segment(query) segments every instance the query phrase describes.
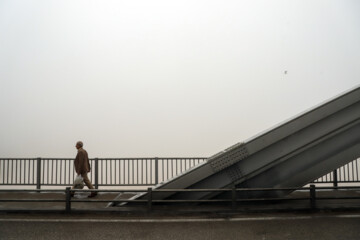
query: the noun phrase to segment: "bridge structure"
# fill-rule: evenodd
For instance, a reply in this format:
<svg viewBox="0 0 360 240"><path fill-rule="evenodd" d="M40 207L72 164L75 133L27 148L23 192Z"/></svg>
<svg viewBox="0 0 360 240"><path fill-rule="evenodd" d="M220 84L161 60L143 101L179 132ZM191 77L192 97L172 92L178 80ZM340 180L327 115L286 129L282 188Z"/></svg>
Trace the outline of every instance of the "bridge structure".
<svg viewBox="0 0 360 240"><path fill-rule="evenodd" d="M217 189L234 187L239 188L274 188L278 189L299 188L345 164L354 160L360 156L360 85L281 124L250 139L230 147L214 155L195 167L171 179L156 185L153 189ZM194 191L186 192L180 192L162 191L151 197L155 200L172 199L205 199L222 198L231 193ZM238 192L236 198L269 197L276 197L288 195L290 190L280 190L276 191L262 191ZM147 199L147 193L141 193L132 199Z"/></svg>

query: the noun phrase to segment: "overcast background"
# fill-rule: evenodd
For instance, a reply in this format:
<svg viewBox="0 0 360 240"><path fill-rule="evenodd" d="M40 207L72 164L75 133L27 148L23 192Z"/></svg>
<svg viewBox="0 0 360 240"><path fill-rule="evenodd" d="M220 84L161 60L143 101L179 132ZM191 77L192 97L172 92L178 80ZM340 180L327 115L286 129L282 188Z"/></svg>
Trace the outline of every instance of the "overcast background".
<svg viewBox="0 0 360 240"><path fill-rule="evenodd" d="M104 1L0 0L0 157L72 157L76 155L75 142L82 139L90 157L181 157L210 156L238 142L242 141L332 97L360 84L360 1L316 1L312 0L286 1L208 1L151 1Z"/></svg>

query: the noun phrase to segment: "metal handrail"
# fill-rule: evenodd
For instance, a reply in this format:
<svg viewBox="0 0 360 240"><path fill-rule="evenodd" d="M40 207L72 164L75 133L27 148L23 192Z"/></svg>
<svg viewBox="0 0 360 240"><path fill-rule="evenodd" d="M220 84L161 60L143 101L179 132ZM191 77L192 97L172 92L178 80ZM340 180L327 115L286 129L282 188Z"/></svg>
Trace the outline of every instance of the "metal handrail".
<svg viewBox="0 0 360 240"><path fill-rule="evenodd" d="M262 188L250 189L243 188L221 189L166 189L166 191L179 192L208 191L206 192L232 191L234 194L228 199L201 199L203 200L195 199L182 200L172 199L164 200L152 199L153 193L160 192L164 192L165 189L156 189L148 188L147 192L148 194L147 199L120 199L112 200L118 203L125 203L130 202L146 204L146 211L152 211L153 207L153 203L230 203L230 209L234 210L239 209L236 203L245 202L263 202L265 203L273 201L296 200L309 200L308 209L317 210L316 202L320 200L360 199L360 197L340 197L336 196L332 197L320 197L316 195L317 191L326 189L329 190L360 190L360 187L316 187L314 184L309 187L301 188ZM87 199L72 199L70 195L72 191L77 192L112 192L116 193L139 192L143 192L145 191L136 189L128 190L96 190L92 189L88 190L83 190L71 189L68 187L65 191L65 199L60 200L58 199L0 199L0 202L61 202L65 203L65 210L60 210L69 213L73 210L71 207L71 203L81 202L84 203L100 203L111 202L111 200ZM304 190L309 191L308 197L283 197L261 198L242 198L240 199L236 197L236 192L255 191L280 191L282 190ZM8 190L0 190L0 193L9 192L34 192L34 190L26 189L10 189ZM64 193L64 190L52 189L47 190L35 190L35 192L53 192ZM129 210L138 210L136 207ZM91 211L91 209L87 209L87 211ZM7 211L6 209L0 211Z"/></svg>
<svg viewBox="0 0 360 240"><path fill-rule="evenodd" d="M89 159L92 171L89 173L89 177L92 181L96 189L100 186L152 186L172 178L193 167L206 161L206 158L193 157L189 158L180 157L162 158L157 157L153 158L95 158ZM0 185L35 185L38 190L43 186L68 186L72 184L76 174L74 168L72 158L0 158Z"/></svg>
<svg viewBox="0 0 360 240"><path fill-rule="evenodd" d="M165 158L156 158L91 158L90 163L92 170L89 175L89 177L97 190L101 186L152 186L172 178L206 161L208 158L191 157L187 158L181 157L177 158L173 157ZM41 189L41 186L67 186L72 185L75 175L72 158L0 158L0 185L25 185L36 186L36 189ZM340 183L356 183L360 182L360 158L349 163L320 178L313 181L316 184L332 184L335 188Z"/></svg>

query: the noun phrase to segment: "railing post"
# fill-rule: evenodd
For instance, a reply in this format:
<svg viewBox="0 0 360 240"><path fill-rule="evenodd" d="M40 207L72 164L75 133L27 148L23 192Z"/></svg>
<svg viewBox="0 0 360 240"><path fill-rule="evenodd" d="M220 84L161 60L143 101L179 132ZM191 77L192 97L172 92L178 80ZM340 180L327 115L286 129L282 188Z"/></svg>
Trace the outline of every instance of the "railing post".
<svg viewBox="0 0 360 240"><path fill-rule="evenodd" d="M41 189L41 159L39 156L37 159L37 176L36 189Z"/></svg>
<svg viewBox="0 0 360 240"><path fill-rule="evenodd" d="M338 179L337 170L336 168L333 172L333 185L334 187L338 187Z"/></svg>
<svg viewBox="0 0 360 240"><path fill-rule="evenodd" d="M98 158L95 158L95 168L94 166L95 170L95 178L94 183L95 181L95 187L94 185L95 189L98 189Z"/></svg>
<svg viewBox="0 0 360 240"><path fill-rule="evenodd" d="M147 205L148 209L148 211L149 213L152 209L152 188L148 188L147 195L148 193L148 207Z"/></svg>
<svg viewBox="0 0 360 240"><path fill-rule="evenodd" d="M66 187L66 202L65 209L66 213L70 213L71 211L71 194L70 189L71 189L70 187Z"/></svg>
<svg viewBox="0 0 360 240"><path fill-rule="evenodd" d="M158 164L158 157L155 157L155 184L156 186L159 182L159 178L158 171L159 173Z"/></svg>
<svg viewBox="0 0 360 240"><path fill-rule="evenodd" d="M316 189L315 185L310 185L310 201L311 209L316 209Z"/></svg>
<svg viewBox="0 0 360 240"><path fill-rule="evenodd" d="M237 201L236 191L236 187L234 183L232 186L232 209L235 209L237 204L236 199Z"/></svg>

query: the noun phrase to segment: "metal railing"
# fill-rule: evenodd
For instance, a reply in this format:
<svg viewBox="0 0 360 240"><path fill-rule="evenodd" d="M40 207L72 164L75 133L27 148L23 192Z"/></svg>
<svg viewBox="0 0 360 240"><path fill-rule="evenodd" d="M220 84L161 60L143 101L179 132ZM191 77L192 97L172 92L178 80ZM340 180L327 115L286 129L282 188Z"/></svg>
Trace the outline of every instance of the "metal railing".
<svg viewBox="0 0 360 240"><path fill-rule="evenodd" d="M314 181L314 183L333 183L334 187L338 186L339 183L359 183L360 181L359 175L360 159L357 159L337 169L332 172L325 175Z"/></svg>
<svg viewBox="0 0 360 240"><path fill-rule="evenodd" d="M197 165L206 161L206 158L159 158L98 158L90 159L91 170L89 177L97 190L101 186L152 186L170 179L192 168ZM0 185L28 185L35 186L39 189L43 186L67 186L72 185L75 177L73 159L67 158L0 158ZM360 162L360 158L353 161L314 181L315 184L332 184L336 187L340 183L356 183L360 182L359 172Z"/></svg>
<svg viewBox="0 0 360 240"><path fill-rule="evenodd" d="M311 184L310 187L296 188L245 188L213 189L157 189L147 188L147 199L116 199L116 203L126 203L133 202L143 204L124 208L120 207L116 207L104 209L90 208L72 209L72 203L108 203L112 200L100 199L75 199L71 197L71 192L93 192L104 193L108 192L117 193L125 193L129 192L134 193L144 192L140 190L72 190L68 186L65 190L64 198L60 199L26 199L22 198L18 199L0 199L0 202L14 203L18 202L39 203L46 202L59 203L64 203L64 210L39 208L35 209L28 209L22 207L21 211L59 211L69 213L73 211L127 211L138 211L142 209L148 212L154 211L155 204L178 203L195 203L222 204L222 206L232 212L237 211L248 211L257 210L261 205L266 206L270 203L271 208L267 209L272 211L287 210L304 210L309 209L313 210L324 209L340 209L331 203L320 206L317 204L324 200L328 201L337 200L356 200L351 203L348 202L346 205L341 204L341 209L360 209L359 199L360 195L326 196L318 196L318 190L320 194L326 190L331 191L343 190L359 192L360 187L317 187ZM175 193L182 192L231 192L229 199L191 199L185 200L167 199L163 200L153 199L153 195L162 192L171 192ZM253 191L299 191L304 194L299 196L264 198L241 198L237 197L239 193L250 192ZM26 192L33 192L34 190L0 190L0 193L17 192L23 193ZM36 190L38 192L64 193L64 190ZM170 205L176 210L180 210L188 205ZM9 209L5 207L5 209L0 209L0 211L10 212L14 211L18 213L19 209ZM190 210L194 212L199 211L203 212L204 208L192 207ZM273 208L275 203L279 205L279 208ZM296 205L288 204L292 202L297 202ZM214 210L208 207L209 212ZM166 208L166 212L169 212L169 208ZM217 209L218 212L223 210ZM346 191L340 191L343 193Z"/></svg>
<svg viewBox="0 0 360 240"><path fill-rule="evenodd" d="M98 158L90 159L91 172L88 175L97 190L99 186L151 186L170 179L180 174L205 161L207 158L156 158ZM8 159L0 158L0 185L32 185L39 189L43 186L67 186L72 185L76 174L74 168L74 159L66 158L6 158Z"/></svg>

